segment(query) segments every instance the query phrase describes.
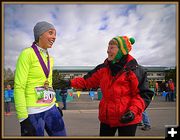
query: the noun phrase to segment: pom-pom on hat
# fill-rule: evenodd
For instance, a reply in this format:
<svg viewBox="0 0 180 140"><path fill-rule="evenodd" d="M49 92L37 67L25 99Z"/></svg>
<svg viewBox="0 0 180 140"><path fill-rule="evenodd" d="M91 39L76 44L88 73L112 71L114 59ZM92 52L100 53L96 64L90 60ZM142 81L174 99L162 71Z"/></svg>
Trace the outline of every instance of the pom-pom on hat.
<svg viewBox="0 0 180 140"><path fill-rule="evenodd" d="M40 21L42 22L39 22L35 25L33 30L34 32L34 37L36 42L38 42L40 34L41 36L42 34L50 29L55 29L53 25L45 21Z"/></svg>

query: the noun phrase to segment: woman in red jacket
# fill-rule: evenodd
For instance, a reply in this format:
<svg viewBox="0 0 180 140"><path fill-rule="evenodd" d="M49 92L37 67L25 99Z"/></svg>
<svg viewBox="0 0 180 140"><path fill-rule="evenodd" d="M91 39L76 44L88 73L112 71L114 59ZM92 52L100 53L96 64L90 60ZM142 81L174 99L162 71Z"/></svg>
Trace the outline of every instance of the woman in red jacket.
<svg viewBox="0 0 180 140"><path fill-rule="evenodd" d="M102 98L99 105L99 109L100 131L100 136L114 136L118 129L118 136L135 136L137 125L142 119L142 113L147 107L150 103L154 93L148 87L147 76L143 69L137 62L129 53L135 41L133 38L129 38L126 36L118 36L110 40L107 52L109 57L104 61L104 63L99 65L94 69L86 74L83 78L79 77L72 79L69 83L69 85L75 88L80 89L87 88L87 89L100 87L102 91Z"/></svg>

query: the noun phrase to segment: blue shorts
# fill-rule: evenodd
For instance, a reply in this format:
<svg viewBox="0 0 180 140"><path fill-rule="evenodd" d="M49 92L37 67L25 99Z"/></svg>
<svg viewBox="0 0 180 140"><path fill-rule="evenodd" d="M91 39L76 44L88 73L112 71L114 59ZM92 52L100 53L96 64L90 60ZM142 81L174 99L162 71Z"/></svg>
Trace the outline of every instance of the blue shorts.
<svg viewBox="0 0 180 140"><path fill-rule="evenodd" d="M46 130L46 131L49 136L66 136L66 134L65 125L62 117L59 111L56 106L55 104L52 108L44 112L36 114L31 114L29 115L29 119L32 124L35 128L36 132L36 136L44 136L44 130Z"/></svg>

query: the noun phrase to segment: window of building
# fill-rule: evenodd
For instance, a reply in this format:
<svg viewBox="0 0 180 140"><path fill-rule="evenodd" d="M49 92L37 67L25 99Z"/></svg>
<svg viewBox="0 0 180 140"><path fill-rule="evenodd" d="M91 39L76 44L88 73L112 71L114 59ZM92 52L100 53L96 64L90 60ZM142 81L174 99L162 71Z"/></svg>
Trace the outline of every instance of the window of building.
<svg viewBox="0 0 180 140"><path fill-rule="evenodd" d="M157 76L163 76L163 74L161 73L157 73Z"/></svg>

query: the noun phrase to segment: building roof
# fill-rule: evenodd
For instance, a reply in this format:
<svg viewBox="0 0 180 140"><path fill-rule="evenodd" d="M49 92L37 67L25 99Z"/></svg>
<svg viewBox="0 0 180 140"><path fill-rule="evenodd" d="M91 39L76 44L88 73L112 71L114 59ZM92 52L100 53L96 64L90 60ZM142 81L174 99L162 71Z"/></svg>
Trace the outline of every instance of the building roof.
<svg viewBox="0 0 180 140"><path fill-rule="evenodd" d="M154 66L144 66L144 69L148 72L164 72L168 67Z"/></svg>
<svg viewBox="0 0 180 140"><path fill-rule="evenodd" d="M57 70L65 72L76 72L74 71L79 72L86 72L91 70L95 68L95 66L54 66L53 70ZM168 67L158 66L149 66L149 65L147 66L143 65L143 67L144 67L146 71L151 72L163 72L168 69Z"/></svg>
<svg viewBox="0 0 180 140"><path fill-rule="evenodd" d="M53 70L66 71L70 71L68 72L73 71L79 71L84 72L82 71L86 72L91 70L95 68L95 66L54 66Z"/></svg>

